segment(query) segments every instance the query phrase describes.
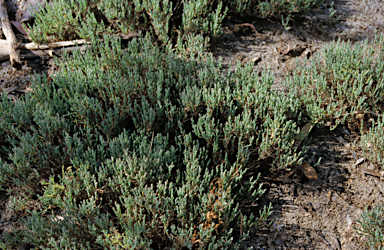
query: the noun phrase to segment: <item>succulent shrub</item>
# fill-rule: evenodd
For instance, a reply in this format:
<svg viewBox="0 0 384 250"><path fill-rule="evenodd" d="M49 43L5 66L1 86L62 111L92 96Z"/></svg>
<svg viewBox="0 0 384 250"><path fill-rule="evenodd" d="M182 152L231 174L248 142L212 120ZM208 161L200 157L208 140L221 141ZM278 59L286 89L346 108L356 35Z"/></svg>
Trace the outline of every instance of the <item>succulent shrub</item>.
<svg viewBox="0 0 384 250"><path fill-rule="evenodd" d="M377 120L377 122L370 128L368 132L363 134L361 137L359 145L361 146L363 156L372 162L376 164L382 169L384 168L384 117L382 114Z"/></svg>
<svg viewBox="0 0 384 250"><path fill-rule="evenodd" d="M101 36L104 34L117 34L121 33L128 34L139 31L150 34L153 40L162 45L178 47L189 46L191 43L200 45L206 49L209 39L217 37L221 34L221 23L227 12L221 1L207 0L170 1L166 0L124 0L120 1L110 0L58 0L50 3L46 8L36 12L35 26L30 27L29 34L32 40L39 43L50 41L67 40L77 38L89 39L95 33Z"/></svg>
<svg viewBox="0 0 384 250"><path fill-rule="evenodd" d="M372 41L366 41L355 43L338 41L324 46L319 54L313 57L311 61L298 66L292 77L288 77L286 83L290 90L296 93L297 98L301 100L303 111L303 118L308 119L311 123L321 125L330 125L333 130L336 126L352 119L357 120L367 113L376 117L369 131L364 131L363 126L365 121L361 120L362 135L359 143L354 144L362 147L363 155L373 162L383 166L384 162L384 147L383 141L384 121L382 116L384 109L384 70L383 49L384 41L382 35L376 35ZM361 227L355 228L360 234L368 236L367 245L373 249L383 249L384 238L383 233L383 205L379 204L373 210L365 210L358 222Z"/></svg>
<svg viewBox="0 0 384 250"><path fill-rule="evenodd" d="M383 249L384 237L383 233L384 227L384 209L383 204L377 204L374 208L370 210L366 209L361 216L360 220L358 220L360 227L354 229L359 233L368 237L367 245L372 249L378 250ZM361 137L360 141L357 145L361 146L363 156L365 157L370 161L378 165L382 170L384 166L384 116L382 115L378 118L376 123L372 125L368 132L364 133Z"/></svg>
<svg viewBox="0 0 384 250"><path fill-rule="evenodd" d="M249 64L243 67L239 64L235 73L224 73L220 65L211 56L183 58L169 48L153 46L150 37L135 39L124 48L116 37L105 34L102 41L98 41L96 35L92 39L92 46L83 53L75 51L73 55L57 61L60 71L50 78L36 76L33 85L33 93L27 94L14 103L2 94L0 114L0 133L3 138L0 163L1 188L10 192L13 209L24 217L21 227L8 235L8 248L23 241L40 248L103 249L151 248L170 249L194 248L215 249L235 248L265 221L270 213L270 207L259 208L257 201L264 191L258 183L257 166L265 165L272 169L286 168L303 161L304 154L295 143L300 131L295 121L299 118L300 101L294 98L294 94L271 91L273 77L267 72L257 75Z"/></svg>
<svg viewBox="0 0 384 250"><path fill-rule="evenodd" d="M324 45L320 54L316 55L307 65L298 65L297 70L293 73L293 77L288 78L286 82L288 87L296 93L301 102L307 116L312 123L326 124L331 125L333 129L339 124L343 123L349 119L354 118L357 113L373 112L381 114L384 109L384 61L383 59L384 45L383 35L376 35L374 40L370 42L366 40L353 45L349 42L343 42L339 40L330 44Z"/></svg>
<svg viewBox="0 0 384 250"><path fill-rule="evenodd" d="M285 0L263 0L265 1L257 0L245 0L241 1L239 0L235 1L231 0L224 0L225 3L230 7L230 11L239 13L245 15L252 16L256 16L266 18L275 17L279 17L290 15L297 13L304 12L315 6L323 3L323 0L297 0L293 1Z"/></svg>
<svg viewBox="0 0 384 250"><path fill-rule="evenodd" d="M123 0L119 1L111 0L59 0L51 2L44 10L35 12L35 26L30 27L29 35L34 42L40 43L50 41L67 40L77 38L90 39L90 33L106 34L104 33L114 34L123 33L127 34L137 31L148 32L157 43L169 46L179 47L188 46L188 43L200 44L206 49L210 39L214 39L221 35L221 22L229 10L232 14L262 17L275 17L287 19L294 13L303 12L323 2L322 0L297 0L293 1L283 0L270 0L266 1L254 0L156 0Z"/></svg>
<svg viewBox="0 0 384 250"><path fill-rule="evenodd" d="M374 250L383 250L384 238L383 232L384 228L384 210L383 203L375 206L372 210L365 210L361 216L361 220L357 220L361 227L355 229L359 234L364 235L368 237L368 241L366 243L367 246Z"/></svg>

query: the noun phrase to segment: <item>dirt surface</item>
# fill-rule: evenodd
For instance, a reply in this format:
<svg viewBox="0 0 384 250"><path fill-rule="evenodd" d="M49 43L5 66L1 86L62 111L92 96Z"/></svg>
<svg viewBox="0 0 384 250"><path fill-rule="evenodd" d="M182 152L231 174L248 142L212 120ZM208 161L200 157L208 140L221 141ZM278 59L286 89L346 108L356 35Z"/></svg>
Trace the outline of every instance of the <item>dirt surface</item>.
<svg viewBox="0 0 384 250"><path fill-rule="evenodd" d="M309 154L315 153L316 157L311 164L313 166L320 156L322 161L315 169L319 178L319 182L308 180L302 171L298 170L291 176L285 179L265 176L262 181L268 190L262 200L263 204L272 203L274 212L272 215L273 223L271 227L265 229L243 245L247 249L368 249L365 245L366 238L357 234L352 227L358 226L356 221L366 207L371 208L375 205L384 202L383 187L383 178L375 175L383 176L378 167L366 161L356 164L360 157L359 153L352 143L359 138L351 134L349 127L341 127L331 132L326 128L313 130L310 135L313 139L309 146Z"/></svg>
<svg viewBox="0 0 384 250"><path fill-rule="evenodd" d="M353 227L358 226L356 222L363 210L384 202L383 185L383 176L379 168L366 161L356 164L361 157L359 150L353 146L353 142L360 137L351 126L344 126L330 132L327 128L313 130L310 135L313 139L308 153L316 155L313 164L321 157L321 162L315 169L319 178L318 182L307 179L301 170L297 170L294 174L287 178L282 179L266 174L260 178L267 190L259 205L272 204L274 212L271 217L273 223L271 227L267 227L252 236L250 240L244 243L244 249L349 249L367 249L365 244L366 238L356 233ZM276 77L275 89L283 90L284 77L296 67L296 61L301 62L312 57L326 43L330 43L338 39L356 41L373 38L376 29L380 32L384 32L384 2L380 0L355 0L335 1L333 6L340 16L339 20L327 20L331 6L331 1L327 1L321 6L303 15L296 15L294 20L289 23L291 29L286 31L279 21L259 19L246 19L239 17L229 17L224 20L224 33L218 41L214 50L215 57L223 57L223 66L230 70L234 70L236 63L253 62L255 71L260 71L270 68ZM26 61L21 71L17 71L10 66L8 62L0 62L0 90L5 89L15 98L29 87L31 78L33 73L49 72L52 67L52 60L48 58L42 58ZM0 234L17 221L8 206L8 198L4 193L0 193L0 228ZM249 25L243 23L252 23L260 35L256 34ZM228 68L230 61L233 67Z"/></svg>

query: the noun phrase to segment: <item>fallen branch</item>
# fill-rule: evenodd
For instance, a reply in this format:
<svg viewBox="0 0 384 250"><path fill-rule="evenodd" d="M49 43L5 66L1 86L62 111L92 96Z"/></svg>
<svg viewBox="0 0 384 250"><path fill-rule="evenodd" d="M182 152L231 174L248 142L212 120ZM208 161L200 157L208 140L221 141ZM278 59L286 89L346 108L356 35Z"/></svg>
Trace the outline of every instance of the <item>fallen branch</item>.
<svg viewBox="0 0 384 250"><path fill-rule="evenodd" d="M2 23L2 30L7 40L10 60L12 66L18 69L21 69L21 63L20 59L19 50L18 51L19 44L13 31L8 17L6 4L4 0L0 0L0 19Z"/></svg>
<svg viewBox="0 0 384 250"><path fill-rule="evenodd" d="M84 45L78 47L82 48L83 46L87 46L91 43L83 39L79 40L55 42L54 42L46 44L37 44L33 42L29 43L23 43L17 44L18 48L21 49L21 54L19 49L18 52L19 60L20 62L20 55L24 59L30 59L44 56L48 56L52 57L56 54L63 54L63 49L58 50L54 48L62 48L69 47L65 49L69 52L72 52L77 47L74 45ZM0 61L6 61L12 58L10 51L8 48L9 44L7 40L0 39Z"/></svg>
<svg viewBox="0 0 384 250"><path fill-rule="evenodd" d="M38 44L33 42L29 43L21 43L20 46L21 49L36 50L43 50L56 48L61 47L65 47L79 45L86 44L90 44L90 42L85 40L86 39L78 39L80 40L65 41L55 42L44 44Z"/></svg>
<svg viewBox="0 0 384 250"><path fill-rule="evenodd" d="M72 51L76 49L85 50L90 45L82 45L80 46L76 46L60 48L44 50L33 50L21 49L20 51L20 55L21 59L25 60L26 59L35 59L44 57L48 57L61 56L64 52L65 49L68 53L72 53ZM9 52L8 50L1 46L2 43L0 39L0 62L7 61L8 61L10 57Z"/></svg>
<svg viewBox="0 0 384 250"><path fill-rule="evenodd" d="M53 42L45 44L38 44L33 42L27 43L20 43L15 47L21 50L20 56L24 59L30 59L44 56L48 56L52 57L55 55L59 55L63 54L65 48L69 53L78 47L81 49L84 49L89 46L91 42L84 39L80 39L76 40L68 41ZM10 52L7 48L9 44L7 40L0 39L0 61L5 61L12 57ZM131 39L138 36L140 34L137 32L131 32L127 34L120 33L118 36L125 40ZM81 46L75 46L77 45L83 45ZM5 0L0 0L1 1Z"/></svg>

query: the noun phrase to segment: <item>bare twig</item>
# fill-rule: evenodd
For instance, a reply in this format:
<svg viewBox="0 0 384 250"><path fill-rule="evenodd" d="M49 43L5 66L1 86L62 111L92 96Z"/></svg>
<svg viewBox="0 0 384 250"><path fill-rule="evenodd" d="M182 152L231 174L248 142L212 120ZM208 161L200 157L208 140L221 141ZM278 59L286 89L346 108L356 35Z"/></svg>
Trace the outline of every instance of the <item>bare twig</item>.
<svg viewBox="0 0 384 250"><path fill-rule="evenodd" d="M172 12L173 13L175 13L176 9L177 11L180 6L182 2L183 3L184 0L180 0L182 1L178 1L178 2L175 6Z"/></svg>
<svg viewBox="0 0 384 250"><path fill-rule="evenodd" d="M18 69L21 69L21 64L19 50L18 51L19 44L13 31L8 17L6 4L4 0L0 0L0 19L2 23L2 29L8 42L9 53L10 61L12 66Z"/></svg>
<svg viewBox="0 0 384 250"><path fill-rule="evenodd" d="M45 50L63 47L73 46L77 45L90 44L90 42L85 40L86 39L78 39L80 40L65 41L55 42L44 44L38 44L33 42L29 43L22 43L18 44L18 45L20 49L33 50ZM7 46L8 42L7 40L0 39L0 48Z"/></svg>
<svg viewBox="0 0 384 250"><path fill-rule="evenodd" d="M362 169L362 174L365 174L375 176L381 178L382 178L382 175L379 173L375 171L367 169Z"/></svg>
<svg viewBox="0 0 384 250"><path fill-rule="evenodd" d="M67 53L71 53L74 51L72 50L80 49L80 51L84 50L85 49L91 45L86 44L84 45L59 48L43 50L42 49L36 50L21 49L20 52L20 57L22 60L39 58L44 57L48 57L61 56L64 52L65 49ZM9 60L10 57L8 49L3 46L6 45L7 41L5 40L1 40L0 38L0 62Z"/></svg>
<svg viewBox="0 0 384 250"><path fill-rule="evenodd" d="M65 41L55 42L44 44L37 44L33 42L29 43L22 43L20 46L21 49L36 50L44 50L56 48L61 47L65 47L78 45L85 44L90 44L90 42L85 40L86 39L78 39L80 40Z"/></svg>
<svg viewBox="0 0 384 250"><path fill-rule="evenodd" d="M290 46L288 43L288 47L287 50L284 51L280 51L278 48L278 52L280 52L282 54L288 54L290 50Z"/></svg>
<svg viewBox="0 0 384 250"><path fill-rule="evenodd" d="M333 249L329 242L324 239L323 237L316 233L314 234L319 237L326 245L330 250L334 250L334 247Z"/></svg>
<svg viewBox="0 0 384 250"><path fill-rule="evenodd" d="M247 26L251 28L252 28L253 31L259 36L263 37L256 29L253 24L248 23L244 23L240 25L243 26Z"/></svg>
<svg viewBox="0 0 384 250"><path fill-rule="evenodd" d="M243 220L243 215L241 212L240 217L241 215L240 220L240 238L244 237L243 236L243 222L244 218Z"/></svg>

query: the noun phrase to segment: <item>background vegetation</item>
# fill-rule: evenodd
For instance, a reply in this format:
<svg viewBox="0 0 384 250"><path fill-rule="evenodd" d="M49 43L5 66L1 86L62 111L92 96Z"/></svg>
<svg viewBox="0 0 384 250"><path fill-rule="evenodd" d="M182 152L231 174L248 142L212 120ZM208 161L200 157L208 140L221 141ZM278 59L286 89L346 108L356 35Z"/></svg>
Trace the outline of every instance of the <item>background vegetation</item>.
<svg viewBox="0 0 384 250"><path fill-rule="evenodd" d="M65 40L79 38L90 39L95 33L100 37L104 34L117 34L121 32L125 34L140 31L145 34L148 32L156 43L165 46L175 48L180 53L184 52L191 53L202 53L209 45L209 41L218 38L221 34L221 22L227 14L255 17L272 18L281 18L286 25L293 14L309 10L311 7L321 4L324 0L268 0L264 1L258 0L152 0L123 0L119 1L107 0L58 0L49 4L46 9L36 13L35 25L30 28L29 34L33 41L38 42Z"/></svg>

